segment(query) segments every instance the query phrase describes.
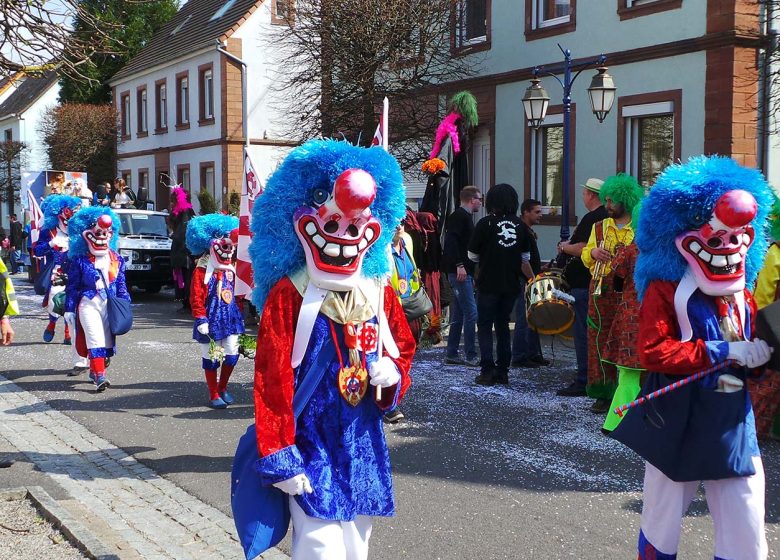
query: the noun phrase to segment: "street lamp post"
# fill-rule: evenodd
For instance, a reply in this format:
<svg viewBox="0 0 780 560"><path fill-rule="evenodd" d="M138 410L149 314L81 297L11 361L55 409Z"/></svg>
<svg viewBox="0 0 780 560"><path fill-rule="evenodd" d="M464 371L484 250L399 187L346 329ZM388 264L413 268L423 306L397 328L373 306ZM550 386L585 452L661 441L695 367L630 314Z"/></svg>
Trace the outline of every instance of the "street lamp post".
<svg viewBox="0 0 780 560"><path fill-rule="evenodd" d="M560 64L552 66L534 68L534 76L523 97L523 105L528 125L538 130L545 118L550 98L540 83L539 74L546 74L556 79L563 89L563 157L561 211L562 220L560 234L562 240L569 240L569 189L572 179L569 172L570 142L571 88L581 72L589 68L598 67L598 73L594 76L588 89L592 109L599 122L603 122L610 110L615 98L615 87L612 77L606 73L607 68L603 66L606 60L605 55L577 63L572 62L570 50L557 45L564 55L564 61ZM555 74L563 73L563 81Z"/></svg>

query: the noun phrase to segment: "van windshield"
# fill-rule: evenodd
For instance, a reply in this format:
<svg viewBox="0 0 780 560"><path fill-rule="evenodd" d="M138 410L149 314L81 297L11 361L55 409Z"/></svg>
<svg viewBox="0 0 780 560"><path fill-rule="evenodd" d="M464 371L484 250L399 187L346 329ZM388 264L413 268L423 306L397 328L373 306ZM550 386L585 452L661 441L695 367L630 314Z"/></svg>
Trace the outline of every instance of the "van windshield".
<svg viewBox="0 0 780 560"><path fill-rule="evenodd" d="M119 216L121 224L120 235L144 235L160 237L168 237L168 231L164 215L148 214L122 213Z"/></svg>

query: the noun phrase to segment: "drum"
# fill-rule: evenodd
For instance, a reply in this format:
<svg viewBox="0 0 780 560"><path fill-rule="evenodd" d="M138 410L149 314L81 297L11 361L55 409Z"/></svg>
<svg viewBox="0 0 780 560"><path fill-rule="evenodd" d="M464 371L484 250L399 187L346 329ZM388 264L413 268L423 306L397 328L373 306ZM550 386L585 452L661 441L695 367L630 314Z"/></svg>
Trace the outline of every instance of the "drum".
<svg viewBox="0 0 780 560"><path fill-rule="evenodd" d="M530 327L539 333L551 335L564 333L572 327L575 318L573 304L574 300L572 296L567 293L568 287L559 270L553 270L540 273L527 285L525 295L527 321Z"/></svg>

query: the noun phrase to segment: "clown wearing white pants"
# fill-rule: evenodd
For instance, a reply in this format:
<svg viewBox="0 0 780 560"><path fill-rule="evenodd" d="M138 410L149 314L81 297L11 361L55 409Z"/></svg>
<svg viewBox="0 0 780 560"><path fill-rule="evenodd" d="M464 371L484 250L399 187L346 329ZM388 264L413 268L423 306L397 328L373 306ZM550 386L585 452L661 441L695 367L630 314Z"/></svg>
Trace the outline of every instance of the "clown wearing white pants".
<svg viewBox="0 0 780 560"><path fill-rule="evenodd" d="M773 198L769 187L757 171L743 168L729 158L715 157L692 158L687 164L670 166L659 178L642 203L636 236L639 251L634 277L641 302L637 346L641 364L649 372L641 393L648 401L630 409L611 436L633 449L646 461L641 526L638 544L639 560L676 560L681 521L702 481L715 531L715 560L764 560L769 556L765 534L765 479L746 380L769 361L773 349L755 335L756 304L746 286L755 279L766 250L765 220Z"/></svg>
<svg viewBox="0 0 780 560"><path fill-rule="evenodd" d="M768 558L768 547L765 535L764 509L765 481L761 457L753 457L756 474L745 477L703 481L709 511L712 517L715 530L715 558L741 560ZM652 543L659 552L667 554L678 549L682 519L698 490L700 481L674 482L650 464L646 463L644 482L643 509L641 520L641 533L646 543Z"/></svg>
<svg viewBox="0 0 780 560"><path fill-rule="evenodd" d="M88 207L77 212L69 223L71 255L68 272L65 307L65 318L68 323L75 326L76 342L74 346L80 355L87 358L90 371L90 378L96 386L96 392L102 392L111 385L105 374L108 361L115 352L115 338L110 329L108 313L108 295L129 301L130 297L125 280L125 260L111 247L116 247L118 242L119 220L115 213L101 207Z"/></svg>
<svg viewBox="0 0 780 560"><path fill-rule="evenodd" d="M292 538L292 557L304 559L353 560L368 560L368 548L372 527L372 516L359 515L352 521L330 521L308 516L297 503L294 497L290 496L289 500L292 523L294 528Z"/></svg>

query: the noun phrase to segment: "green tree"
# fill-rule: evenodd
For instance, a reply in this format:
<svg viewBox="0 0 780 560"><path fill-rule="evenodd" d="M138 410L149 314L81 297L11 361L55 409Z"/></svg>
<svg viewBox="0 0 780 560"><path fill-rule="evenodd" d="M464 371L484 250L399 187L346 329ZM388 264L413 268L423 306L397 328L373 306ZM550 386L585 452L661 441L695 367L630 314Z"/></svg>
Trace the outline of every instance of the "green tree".
<svg viewBox="0 0 780 560"><path fill-rule="evenodd" d="M200 214L202 215L211 214L217 212L217 207L216 202L213 196L205 187L201 187L201 188L198 194L198 198L200 206Z"/></svg>
<svg viewBox="0 0 780 560"><path fill-rule="evenodd" d="M105 29L109 29L111 38L104 49L96 50L86 63L79 69L83 77L66 75L61 80L60 101L67 102L92 103L96 104L110 102L112 92L106 82L123 66L144 47L154 33L174 15L178 8L178 0L81 0L80 9L91 17L85 18L77 14L74 20L73 37L80 38L93 32L95 21Z"/></svg>

